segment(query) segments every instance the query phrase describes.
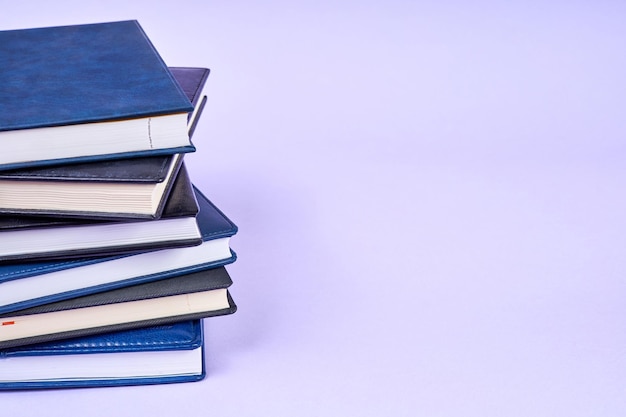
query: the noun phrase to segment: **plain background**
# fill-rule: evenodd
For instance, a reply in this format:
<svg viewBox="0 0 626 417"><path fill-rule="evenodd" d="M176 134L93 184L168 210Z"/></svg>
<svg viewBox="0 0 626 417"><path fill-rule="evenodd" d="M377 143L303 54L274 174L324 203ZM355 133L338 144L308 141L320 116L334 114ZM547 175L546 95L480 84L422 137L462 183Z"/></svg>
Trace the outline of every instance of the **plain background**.
<svg viewBox="0 0 626 417"><path fill-rule="evenodd" d="M357 1L13 1L0 0L0 30L137 19L169 66L209 66L208 104L194 138L199 151L186 159L195 184L241 228L231 244L240 259L229 269L234 281L232 292L240 309L235 315L206 321L208 378L199 383L162 386L0 393L0 411L5 416L385 416L623 416L626 412L626 229L625 212L626 6L619 1Z"/></svg>

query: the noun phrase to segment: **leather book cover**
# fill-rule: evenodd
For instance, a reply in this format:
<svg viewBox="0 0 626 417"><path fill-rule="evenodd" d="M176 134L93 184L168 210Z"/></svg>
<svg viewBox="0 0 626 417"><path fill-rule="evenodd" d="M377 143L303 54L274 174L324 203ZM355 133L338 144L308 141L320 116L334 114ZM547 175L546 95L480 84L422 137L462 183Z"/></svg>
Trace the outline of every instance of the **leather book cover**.
<svg viewBox="0 0 626 417"><path fill-rule="evenodd" d="M30 209L3 207L0 201L0 214L11 214L20 215L102 219L156 219L160 217L176 175L182 162L182 154L123 159L118 159L41 167L35 167L4 171L0 171L0 188L3 181L40 181L48 187L57 182L81 184L85 183L156 184L164 181L168 181L156 210L153 214L128 211L121 213L106 210L86 212L75 209L62 210L50 208ZM192 67L175 67L170 70L193 105L195 110L189 117L189 137L191 138L203 110L206 97L203 92L209 73L209 69ZM174 163L172 176L167 176L170 166Z"/></svg>
<svg viewBox="0 0 626 417"><path fill-rule="evenodd" d="M0 91L0 147L6 151L0 154L0 170L28 167L155 155L166 155L196 151L182 125L194 108L143 29L136 20L0 31L0 77L2 84Z"/></svg>
<svg viewBox="0 0 626 417"><path fill-rule="evenodd" d="M200 113L203 111L207 98L202 92L210 72L209 68L193 67L170 67L170 70L187 96L188 96L194 107L194 113L190 115L189 137L192 137L198 122L199 117L195 117L195 113Z"/></svg>
<svg viewBox="0 0 626 417"><path fill-rule="evenodd" d="M12 371L9 377L6 372L0 376L0 390L68 388L110 386L140 385L198 381L206 376L203 353L204 339L202 320L196 319L169 324L67 339L5 349L0 351L0 365L4 359L12 359ZM115 360L116 356L111 356L112 361L98 361L98 355L124 353L126 357L143 359L152 357L151 353L166 352L173 352L176 358L177 351L186 356L186 351L200 350L195 372L173 370L160 373L154 372L154 367L130 375L126 370L111 370L111 363L122 368L124 363ZM32 377L33 359L41 358L46 357L56 362L67 360L77 372L62 366L52 367L42 372L36 371L37 377ZM162 357L156 356L155 361ZM87 373L81 369L88 369Z"/></svg>
<svg viewBox="0 0 626 417"><path fill-rule="evenodd" d="M159 155L161 156L143 157L110 160L81 163L74 163L44 167L34 167L0 171L0 180L26 180L59 181L115 182L124 182L147 183L162 182L165 178L172 155ZM189 126L190 138L203 110L202 99L202 92L209 74L209 70L205 68L187 67L169 67L170 71L188 98L192 103L197 112L189 115L190 122Z"/></svg>
<svg viewBox="0 0 626 417"><path fill-rule="evenodd" d="M164 181L173 154L164 156L143 157L113 160L84 163L76 163L46 167L39 167L0 171L0 181L46 181L50 182L57 181L93 182L122 183L155 183Z"/></svg>
<svg viewBox="0 0 626 417"><path fill-rule="evenodd" d="M0 113L0 131L67 125L176 113L187 113L193 110L190 102L137 21L124 21L0 31L0 77L3 81L0 98L2 109Z"/></svg>
<svg viewBox="0 0 626 417"><path fill-rule="evenodd" d="M20 229L25 229L51 227L65 227L84 226L100 224L115 223L120 221L112 220L55 217L49 216L28 216L6 215L0 214L0 242L2 239L2 232ZM175 180L170 193L163 210L161 218L168 218L192 216L196 215L198 211L197 203L189 175L183 163ZM157 220L135 220L138 221L159 221ZM124 223L133 223L124 221Z"/></svg>

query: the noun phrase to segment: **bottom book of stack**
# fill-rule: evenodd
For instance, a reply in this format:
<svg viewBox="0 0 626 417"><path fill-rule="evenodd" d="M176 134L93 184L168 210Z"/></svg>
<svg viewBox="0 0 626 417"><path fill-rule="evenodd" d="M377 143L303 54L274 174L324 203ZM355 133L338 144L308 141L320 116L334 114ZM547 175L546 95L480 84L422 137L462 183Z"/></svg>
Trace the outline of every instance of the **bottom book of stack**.
<svg viewBox="0 0 626 417"><path fill-rule="evenodd" d="M116 332L6 349L2 351L2 364L0 372L0 389L34 389L157 384L198 381L205 377L203 330L202 320L188 320L171 324Z"/></svg>

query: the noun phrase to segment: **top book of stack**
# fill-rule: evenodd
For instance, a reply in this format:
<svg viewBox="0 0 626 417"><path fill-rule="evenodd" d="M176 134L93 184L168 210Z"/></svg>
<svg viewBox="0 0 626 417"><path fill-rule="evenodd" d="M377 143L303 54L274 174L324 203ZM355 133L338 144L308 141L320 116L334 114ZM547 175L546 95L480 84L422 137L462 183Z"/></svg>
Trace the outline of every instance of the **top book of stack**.
<svg viewBox="0 0 626 417"><path fill-rule="evenodd" d="M93 24L0 31L0 150L0 170L101 160L191 152L195 150L189 139L187 123L188 115L195 109L136 20Z"/></svg>

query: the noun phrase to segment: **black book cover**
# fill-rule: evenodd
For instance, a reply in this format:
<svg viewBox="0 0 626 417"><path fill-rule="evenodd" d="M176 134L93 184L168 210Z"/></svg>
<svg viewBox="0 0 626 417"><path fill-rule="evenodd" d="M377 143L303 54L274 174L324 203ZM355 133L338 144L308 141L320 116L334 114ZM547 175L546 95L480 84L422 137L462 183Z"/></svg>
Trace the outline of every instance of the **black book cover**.
<svg viewBox="0 0 626 417"><path fill-rule="evenodd" d="M202 241L195 218L199 209L191 181L183 164L175 181L160 219L152 220L118 221L83 219L70 219L33 216L0 216L0 261L15 261L53 259L111 255L166 248L199 245ZM173 237L158 235L159 239L155 239L151 233L162 227L159 223L173 219L193 219L193 234ZM93 239L96 235L98 240L97 245L87 246L82 243L82 237ZM59 249L47 248L46 239L50 242L49 245L63 243L63 247ZM18 238L25 233L29 236L26 242L19 242ZM81 234L69 233L71 228L81 230ZM175 228L170 232L177 235L181 232ZM131 239L134 243L126 243L125 239ZM49 229L53 229L53 235ZM106 233L101 232L106 229Z"/></svg>

